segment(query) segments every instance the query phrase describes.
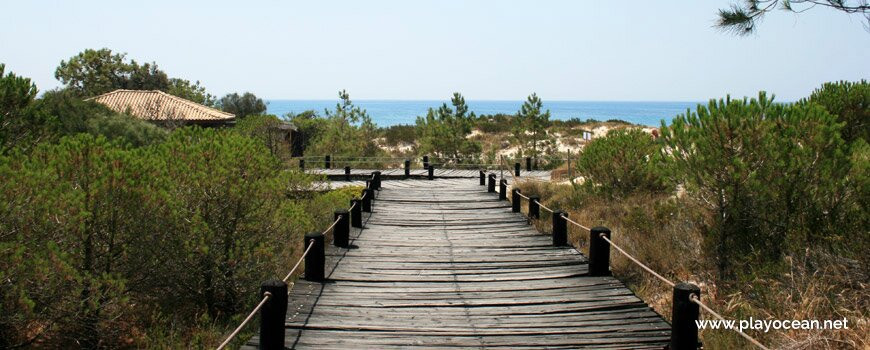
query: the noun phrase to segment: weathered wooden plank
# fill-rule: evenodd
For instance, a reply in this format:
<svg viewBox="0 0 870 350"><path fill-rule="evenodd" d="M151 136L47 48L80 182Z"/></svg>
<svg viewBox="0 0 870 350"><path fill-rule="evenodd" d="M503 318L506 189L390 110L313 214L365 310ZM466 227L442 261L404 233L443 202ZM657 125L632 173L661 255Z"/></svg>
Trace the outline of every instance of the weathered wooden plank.
<svg viewBox="0 0 870 350"><path fill-rule="evenodd" d="M461 178L422 180L384 181L370 217L366 217L364 228L351 230L351 249L327 248L327 283L297 282L291 291L288 309L286 345L291 348L345 349L368 348L388 349L414 347L455 349L460 348L595 348L661 348L668 343L669 325L619 281L611 277L592 277L587 275L587 259L573 248L552 246L550 237L536 232L521 215L511 212L509 206L477 183L478 170L436 169L436 176ZM343 176L343 169L315 169L310 172ZM403 170L388 170L384 175L403 175ZM531 176L550 176L544 172L523 172ZM371 173L365 170L351 170L355 174ZM413 174L425 175L424 170L416 169ZM248 345L256 345L256 337Z"/></svg>

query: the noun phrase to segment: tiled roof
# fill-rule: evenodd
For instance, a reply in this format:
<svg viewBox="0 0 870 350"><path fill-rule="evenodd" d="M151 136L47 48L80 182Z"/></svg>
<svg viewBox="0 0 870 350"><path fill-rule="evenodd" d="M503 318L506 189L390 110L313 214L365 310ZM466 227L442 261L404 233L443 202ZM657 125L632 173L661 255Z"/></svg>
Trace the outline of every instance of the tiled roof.
<svg viewBox="0 0 870 350"><path fill-rule="evenodd" d="M235 119L234 115L184 99L156 90L116 90L89 99L102 104L119 113L128 113L137 118L149 120L173 120L196 121L229 121Z"/></svg>

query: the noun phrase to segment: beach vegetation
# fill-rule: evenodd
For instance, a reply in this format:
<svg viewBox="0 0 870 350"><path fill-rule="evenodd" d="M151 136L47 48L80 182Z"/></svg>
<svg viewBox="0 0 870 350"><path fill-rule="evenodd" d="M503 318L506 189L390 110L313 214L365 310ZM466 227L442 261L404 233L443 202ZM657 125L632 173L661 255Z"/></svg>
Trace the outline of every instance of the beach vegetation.
<svg viewBox="0 0 870 350"><path fill-rule="evenodd" d="M430 108L425 117L417 117L416 123L419 146L418 151L422 154L429 154L441 158L448 158L456 162L467 162L480 157L481 147L480 142L467 138L472 133L474 122L476 118L474 112L470 112L463 96L455 92L451 100L452 108L445 103L437 109Z"/></svg>
<svg viewBox="0 0 870 350"><path fill-rule="evenodd" d="M800 102L805 103L813 103L821 105L830 113L836 116L838 121L843 124L842 137L848 144L860 139L870 143L870 83L866 79L854 82L842 81L825 83L822 87L817 89L807 98Z"/></svg>
<svg viewBox="0 0 870 350"><path fill-rule="evenodd" d="M333 110L325 110L323 121L311 122L310 116L298 117L299 121L310 120L306 123L302 123L302 127L317 128L310 140L306 152L313 155L329 155L341 157L375 157L383 155L384 151L378 146L375 140L378 136L377 128L366 111L354 105L347 92L343 90L338 93L340 100Z"/></svg>
<svg viewBox="0 0 870 350"><path fill-rule="evenodd" d="M585 178L580 182L564 184L531 181L518 183L523 193L541 195L546 206L568 211L573 221L612 228L614 242L644 263L673 281L690 281L701 286L706 303L730 319L847 319L856 326L847 330L748 332L772 348L867 348L868 291L860 281L868 275L870 238L866 233L868 222L868 177L870 146L859 138L848 144L842 116L832 114L819 104L805 101L791 104L775 103L772 96L761 92L756 98L714 100L675 117L671 124L662 126L660 139L638 131L614 131L585 145L576 170ZM663 315L669 316L671 289L621 255L612 253L614 274ZM626 177L584 173L583 157L590 157L606 168L618 143L626 158L613 163L644 170L657 186L647 186L641 180L635 189L627 192L621 179ZM708 330L701 332L705 348L747 348L751 345L731 332ZM572 226L569 233L578 250L584 251L588 245L588 232ZM842 101L854 91L827 86L833 100ZM535 225L546 231L551 225L546 217ZM618 175L623 169L610 170Z"/></svg>
<svg viewBox="0 0 870 350"><path fill-rule="evenodd" d="M528 156L537 159L542 154L552 152L552 149L548 152L547 148L552 146L555 142L549 134L548 129L550 125L550 114L549 110L543 111L543 101L533 92L523 104L514 119L513 133L519 148L518 156Z"/></svg>
<svg viewBox="0 0 870 350"><path fill-rule="evenodd" d="M661 146L647 133L637 129L613 129L604 137L595 139L585 145L577 160L576 167L578 175L582 176L587 185L610 197L623 196L638 192L659 192L665 190L664 180L660 173L660 163L657 156Z"/></svg>
<svg viewBox="0 0 870 350"><path fill-rule="evenodd" d="M327 225L335 208L345 205L354 191L318 194L311 176L283 169L261 141L232 130L189 128L176 129L162 141L139 147L88 134L61 137L56 143L42 142L29 152L14 151L0 159L0 256L0 302L4 311L0 317L0 332L4 347L35 344L46 347L75 343L84 348L147 347L149 343L167 341L151 333L152 326L174 335L174 344L193 344L194 334L208 328L214 333L198 346L212 346L225 328L238 321L238 314L252 303L260 281L282 275L301 252L293 243L305 232Z"/></svg>

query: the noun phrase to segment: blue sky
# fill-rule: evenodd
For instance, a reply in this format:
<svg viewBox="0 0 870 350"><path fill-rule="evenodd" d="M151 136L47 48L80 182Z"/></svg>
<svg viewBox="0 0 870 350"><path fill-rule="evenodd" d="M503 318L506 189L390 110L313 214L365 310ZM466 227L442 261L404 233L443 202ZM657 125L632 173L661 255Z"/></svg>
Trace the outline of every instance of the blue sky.
<svg viewBox="0 0 870 350"><path fill-rule="evenodd" d="M713 28L717 8L727 7L731 1L486 1L482 0L324 1L19 1L3 0L3 19L0 23L0 59L12 72L33 78L42 91L59 85L52 75L59 62L86 48L107 47L141 61L156 61L169 75L200 81L214 94L248 90L268 99L334 99L338 89L347 89L354 99L447 99L453 91L460 91L470 100L518 100L535 91L546 100L587 100L698 101L730 94L736 96L755 95L758 90L773 91L781 102L803 97L824 81L870 79L870 34L863 26L864 19L825 9L815 9L800 15L775 13L765 19L756 35L738 38Z"/></svg>

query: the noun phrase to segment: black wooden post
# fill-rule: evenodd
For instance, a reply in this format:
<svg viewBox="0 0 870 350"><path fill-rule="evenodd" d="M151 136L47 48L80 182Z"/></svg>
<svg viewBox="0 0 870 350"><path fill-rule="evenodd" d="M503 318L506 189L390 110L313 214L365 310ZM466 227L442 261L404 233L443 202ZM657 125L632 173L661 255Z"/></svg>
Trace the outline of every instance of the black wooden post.
<svg viewBox="0 0 870 350"><path fill-rule="evenodd" d="M485 186L486 184L486 176L484 171L482 170L479 171L480 184L481 186Z"/></svg>
<svg viewBox="0 0 870 350"><path fill-rule="evenodd" d="M531 157L527 157L525 158L526 164L526 169L527 171L531 171L532 170L532 166Z"/></svg>
<svg viewBox="0 0 870 350"><path fill-rule="evenodd" d="M362 211L365 212L371 213L372 211L372 201L374 194L374 190L369 187L370 188L363 189L362 192Z"/></svg>
<svg viewBox="0 0 870 350"><path fill-rule="evenodd" d="M299 167L301 171L304 171L305 169L305 160L302 158L300 158L299 161Z"/></svg>
<svg viewBox="0 0 870 350"><path fill-rule="evenodd" d="M588 267L590 276L610 276L611 274L609 267L610 259L610 244L601 237L602 234L609 239L611 238L611 231L608 227L592 227L590 231L589 250L589 260Z"/></svg>
<svg viewBox="0 0 870 350"><path fill-rule="evenodd" d="M362 228L362 201L359 199L350 199L351 209L351 223L352 227L357 228Z"/></svg>
<svg viewBox="0 0 870 350"><path fill-rule="evenodd" d="M324 237L321 232L313 232L305 235L303 248L307 248L311 240L314 240L314 245L306 256L305 259L305 273L304 278L309 281L323 281L325 277L325 254Z"/></svg>
<svg viewBox="0 0 870 350"><path fill-rule="evenodd" d="M346 248L349 243L350 215L349 211L345 210L336 210L334 213L334 220L338 220L334 228L333 233L333 244L338 247Z"/></svg>
<svg viewBox="0 0 870 350"><path fill-rule="evenodd" d="M330 169L331 167L331 156L327 155L325 157L324 164L324 168L326 169Z"/></svg>
<svg viewBox="0 0 870 350"><path fill-rule="evenodd" d="M428 180L434 180L434 166L428 166Z"/></svg>
<svg viewBox="0 0 870 350"><path fill-rule="evenodd" d="M285 324L288 301L288 287L286 283L280 280L270 280L262 283L259 293L261 299L267 292L271 295L260 310L260 330L259 349L276 350L284 350L285 328Z"/></svg>
<svg viewBox="0 0 870 350"><path fill-rule="evenodd" d="M429 159L428 155L424 156L423 157L423 165L424 169L425 169L429 168Z"/></svg>
<svg viewBox="0 0 870 350"><path fill-rule="evenodd" d="M699 317L699 306L690 300L692 294L699 299L701 291L699 287L693 284L685 283L679 283L673 287L672 326L670 348L672 350L677 350L690 349L694 350L698 348L698 327L696 323Z"/></svg>
<svg viewBox="0 0 870 350"><path fill-rule="evenodd" d="M405 178L409 178L410 176L410 165L411 161L406 159L404 162L404 174Z"/></svg>
<svg viewBox="0 0 870 350"><path fill-rule="evenodd" d="M512 212L519 213L521 210L521 204L520 189L516 188L512 188L512 197L511 201L512 203Z"/></svg>
<svg viewBox="0 0 870 350"><path fill-rule="evenodd" d="M519 176L521 175L520 170L520 164L519 162L515 162L514 167L514 174L515 176Z"/></svg>
<svg viewBox="0 0 870 350"><path fill-rule="evenodd" d="M552 232L553 246L568 246L567 231L567 222L565 218L568 214L561 210L557 210L553 212L552 221Z"/></svg>
<svg viewBox="0 0 870 350"><path fill-rule="evenodd" d="M345 177L345 181L351 181L351 168L350 166L346 166L344 169Z"/></svg>
<svg viewBox="0 0 870 350"><path fill-rule="evenodd" d="M506 200L507 196L507 181L506 179L502 179L500 180L499 191L499 200Z"/></svg>
<svg viewBox="0 0 870 350"><path fill-rule="evenodd" d="M373 177L374 180L372 189L375 190L380 190L381 188L381 173L380 171L376 171L372 173Z"/></svg>
<svg viewBox="0 0 870 350"><path fill-rule="evenodd" d="M496 175L494 174L489 174L488 179L488 184L487 189L489 193L495 193L496 191L496 181L495 183Z"/></svg>
<svg viewBox="0 0 870 350"><path fill-rule="evenodd" d="M528 215L530 219L539 219L540 217L540 197L536 195L534 196L528 196L529 200L529 213Z"/></svg>

